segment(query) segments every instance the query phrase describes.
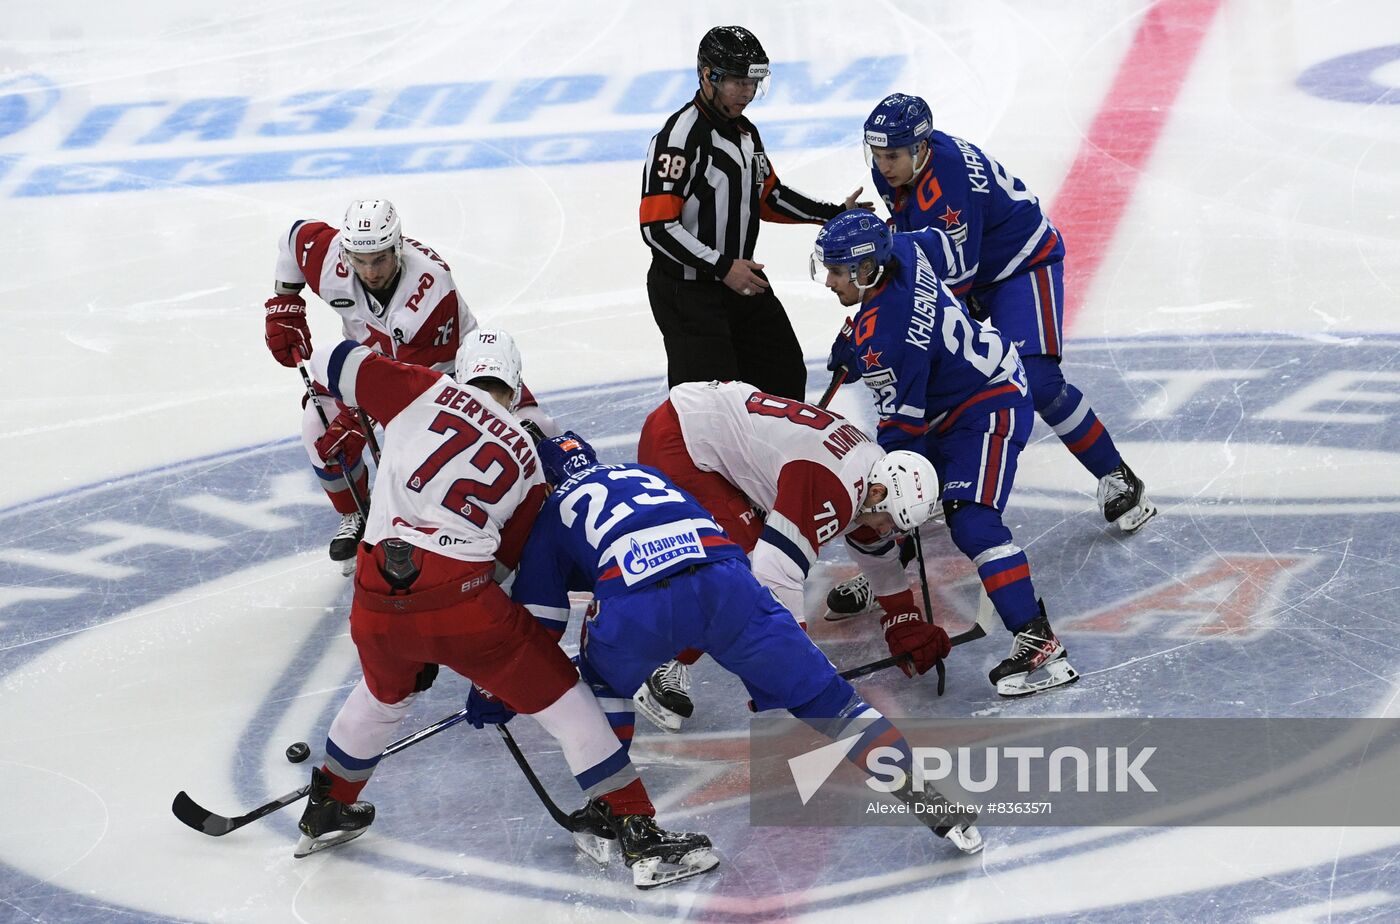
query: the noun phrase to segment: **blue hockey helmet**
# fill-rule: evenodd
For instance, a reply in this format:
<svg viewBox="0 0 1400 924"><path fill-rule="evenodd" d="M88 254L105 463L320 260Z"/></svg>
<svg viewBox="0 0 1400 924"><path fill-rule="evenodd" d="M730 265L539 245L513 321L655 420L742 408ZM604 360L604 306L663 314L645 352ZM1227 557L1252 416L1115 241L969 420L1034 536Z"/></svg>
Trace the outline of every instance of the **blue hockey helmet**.
<svg viewBox="0 0 1400 924"><path fill-rule="evenodd" d="M867 285L873 285L891 256L893 249L893 238L889 226L874 213L861 209L853 209L844 212L825 223L817 236L810 262L811 277L816 281L822 268L839 269L844 268L862 290L868 286L860 286L858 268L867 260L874 260L874 279Z"/></svg>
<svg viewBox="0 0 1400 924"><path fill-rule="evenodd" d="M878 104L864 123L864 142L870 148L914 147L921 141L926 141L931 137L933 128L931 111L927 103L920 97L899 93L888 95Z"/></svg>
<svg viewBox="0 0 1400 924"><path fill-rule="evenodd" d="M594 450L584 439L572 431L567 431L560 436L541 441L536 448L546 479L550 484L559 485L571 477L599 464Z"/></svg>

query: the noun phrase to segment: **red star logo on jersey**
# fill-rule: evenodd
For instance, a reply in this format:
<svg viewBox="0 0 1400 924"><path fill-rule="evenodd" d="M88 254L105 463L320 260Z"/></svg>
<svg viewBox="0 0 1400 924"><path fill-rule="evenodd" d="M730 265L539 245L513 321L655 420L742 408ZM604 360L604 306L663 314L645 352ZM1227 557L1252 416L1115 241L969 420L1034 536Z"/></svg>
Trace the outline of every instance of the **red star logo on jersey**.
<svg viewBox="0 0 1400 924"><path fill-rule="evenodd" d="M867 350L860 358L866 365L866 369L877 367L880 363L882 351L878 352L873 350L873 346L867 348Z"/></svg>
<svg viewBox="0 0 1400 924"><path fill-rule="evenodd" d="M949 204L945 209L945 213L938 217L945 222L945 228L950 229L958 224L961 212L961 210L953 210Z"/></svg>

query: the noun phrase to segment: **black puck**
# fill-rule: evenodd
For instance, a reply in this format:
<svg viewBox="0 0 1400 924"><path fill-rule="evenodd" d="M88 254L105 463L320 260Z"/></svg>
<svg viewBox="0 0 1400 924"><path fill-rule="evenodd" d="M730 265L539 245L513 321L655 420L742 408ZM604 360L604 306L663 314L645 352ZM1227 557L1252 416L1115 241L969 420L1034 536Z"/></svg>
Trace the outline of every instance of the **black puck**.
<svg viewBox="0 0 1400 924"><path fill-rule="evenodd" d="M287 748L285 753L288 760L293 763L299 763L307 760L310 755L310 749L308 744L304 742L295 742Z"/></svg>

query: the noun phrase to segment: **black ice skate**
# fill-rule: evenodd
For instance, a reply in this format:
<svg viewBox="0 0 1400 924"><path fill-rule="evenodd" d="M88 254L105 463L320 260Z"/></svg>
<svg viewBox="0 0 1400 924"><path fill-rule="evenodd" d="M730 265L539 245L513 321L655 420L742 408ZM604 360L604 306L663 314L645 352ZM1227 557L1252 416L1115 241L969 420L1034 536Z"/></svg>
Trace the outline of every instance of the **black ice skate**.
<svg viewBox="0 0 1400 924"><path fill-rule="evenodd" d="M923 792L915 793L907 779L901 788L892 793L895 797L915 808L916 816L939 837L947 839L964 854L973 854L981 852L984 846L984 841L975 823L978 817L977 812L969 806L953 804L939 792L926 784Z"/></svg>
<svg viewBox="0 0 1400 924"><path fill-rule="evenodd" d="M1041 600L1039 616L1015 634L1010 655L989 672L989 679L996 686L998 694L1004 697L1022 697L1077 681L1079 674L1067 661L1067 651L1054 634Z"/></svg>
<svg viewBox="0 0 1400 924"><path fill-rule="evenodd" d="M863 573L834 586L829 592L826 599L828 612L824 618L828 621L839 621L879 610L870 582Z"/></svg>
<svg viewBox="0 0 1400 924"><path fill-rule="evenodd" d="M715 869L719 861L707 836L699 833L669 832L659 827L652 817L638 814L617 816L603 799L595 799L570 816L575 828L574 838L579 849L603 866L611 859L613 846L619 850L625 863L632 871L634 885L640 889L650 889L687 879Z"/></svg>
<svg viewBox="0 0 1400 924"><path fill-rule="evenodd" d="M294 857L300 858L346 842L360 836L375 818L375 808L371 803L360 801L347 805L329 796L332 780L320 767L312 769L312 782L307 806L303 813L298 826L302 835L294 851Z"/></svg>
<svg viewBox="0 0 1400 924"><path fill-rule="evenodd" d="M1136 531L1157 513L1157 507L1145 496L1145 486L1125 462L1099 480L1097 492L1098 504L1107 522L1118 525L1124 532L1131 533Z"/></svg>
<svg viewBox="0 0 1400 924"><path fill-rule="evenodd" d="M693 703L689 695L690 681L688 665L673 660L656 669L633 697L637 710L662 730L674 733L680 730L683 719L688 718L693 714Z"/></svg>
<svg viewBox="0 0 1400 924"><path fill-rule="evenodd" d="M341 522L329 545L329 556L333 561L341 563L343 575L353 574L358 545L363 536L365 527L365 517L357 511L342 516Z"/></svg>
<svg viewBox="0 0 1400 924"><path fill-rule="evenodd" d="M826 621L840 621L864 614L881 611L868 579L863 573L835 586L829 591L826 599L828 612L824 617ZM911 541L904 541L899 548L899 560L901 568L907 567L915 558L915 544ZM942 521L940 516L929 522Z"/></svg>

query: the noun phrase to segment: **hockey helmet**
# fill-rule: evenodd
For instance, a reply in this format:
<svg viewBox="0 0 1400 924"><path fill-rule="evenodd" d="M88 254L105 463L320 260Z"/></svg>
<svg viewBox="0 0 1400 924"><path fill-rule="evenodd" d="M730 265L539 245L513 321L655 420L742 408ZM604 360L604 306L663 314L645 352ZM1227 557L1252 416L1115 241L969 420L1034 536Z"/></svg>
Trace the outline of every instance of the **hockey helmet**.
<svg viewBox="0 0 1400 924"><path fill-rule="evenodd" d="M882 484L886 489L886 495L881 502L862 508L861 512L886 513L891 516L897 529L906 532L916 529L932 516L939 499L939 480L933 465L926 457L912 451L897 450L888 453L873 465L867 477L868 484Z"/></svg>
<svg viewBox="0 0 1400 924"><path fill-rule="evenodd" d="M495 378L511 389L512 399L519 395L522 363L519 351L512 337L505 330L477 328L464 337L456 355L455 380L464 385L477 378Z"/></svg>
<svg viewBox="0 0 1400 924"><path fill-rule="evenodd" d="M768 56L756 36L742 26L718 26L709 30L701 40L697 54L697 72L706 67L710 69L709 80L716 85L724 76L756 81L757 95L762 95L766 88L770 73Z"/></svg>
<svg viewBox="0 0 1400 924"><path fill-rule="evenodd" d="M885 98L878 104L864 123L864 140L866 145L873 148L914 147L921 141L926 141L932 136L932 115L928 104L920 97L899 93L895 93Z"/></svg>
<svg viewBox="0 0 1400 924"><path fill-rule="evenodd" d="M584 439L572 431L567 431L560 436L542 441L537 447L537 452L547 482L553 485L561 484L569 478L596 466L599 464L594 450Z"/></svg>
<svg viewBox="0 0 1400 924"><path fill-rule="evenodd" d="M349 205L342 224L340 238L341 248L348 253L375 253L393 248L396 259L401 255L402 241L400 220L395 207L388 199L373 200L356 200Z"/></svg>
<svg viewBox="0 0 1400 924"><path fill-rule="evenodd" d="M819 274L826 268L838 270L844 269L862 290L877 281L893 250L892 233L886 223L873 213L862 209L853 209L844 212L825 223L817 236L809 267L813 280L819 280ZM867 260L873 260L875 269L874 278L867 286L860 286L858 268Z"/></svg>

